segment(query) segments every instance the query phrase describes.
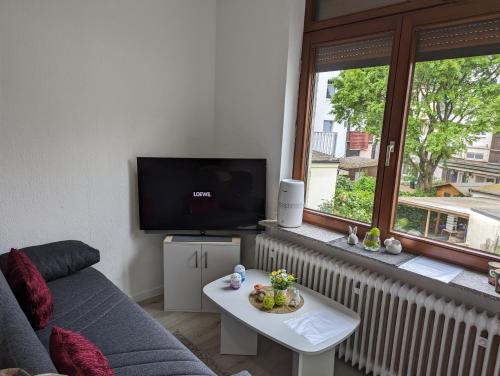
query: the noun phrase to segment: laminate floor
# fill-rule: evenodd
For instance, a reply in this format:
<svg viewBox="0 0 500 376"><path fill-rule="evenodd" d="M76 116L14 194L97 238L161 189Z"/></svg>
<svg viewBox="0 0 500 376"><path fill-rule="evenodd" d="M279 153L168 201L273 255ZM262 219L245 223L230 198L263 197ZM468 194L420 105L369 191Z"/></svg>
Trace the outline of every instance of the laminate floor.
<svg viewBox="0 0 500 376"><path fill-rule="evenodd" d="M254 376L291 376L292 352L288 349L262 336L258 336L258 356L223 355L219 354L220 338L220 314L213 313L163 312L163 297L149 299L139 303L145 310L171 332L179 331L185 337L211 358L219 367L233 373L246 369ZM365 374L337 359L335 366L335 376L360 376Z"/></svg>

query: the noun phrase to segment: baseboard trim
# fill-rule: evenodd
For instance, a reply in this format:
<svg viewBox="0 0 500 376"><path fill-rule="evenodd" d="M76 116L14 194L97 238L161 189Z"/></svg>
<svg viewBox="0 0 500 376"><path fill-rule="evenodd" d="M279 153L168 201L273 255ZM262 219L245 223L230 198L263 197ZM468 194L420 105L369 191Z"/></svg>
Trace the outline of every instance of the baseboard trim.
<svg viewBox="0 0 500 376"><path fill-rule="evenodd" d="M140 302L147 299L161 295L163 295L163 286L159 286L154 288L142 291L131 295L131 298L136 302Z"/></svg>

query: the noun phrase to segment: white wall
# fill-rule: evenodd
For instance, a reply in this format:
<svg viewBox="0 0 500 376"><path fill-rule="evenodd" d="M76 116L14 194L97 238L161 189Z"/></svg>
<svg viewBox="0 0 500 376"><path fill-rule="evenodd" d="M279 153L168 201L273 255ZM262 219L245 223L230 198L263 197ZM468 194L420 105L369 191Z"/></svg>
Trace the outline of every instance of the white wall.
<svg viewBox="0 0 500 376"><path fill-rule="evenodd" d="M278 183L281 177L290 177L291 171L304 5L304 0L24 0L1 0L0 6L0 251L63 239L79 239L101 250L100 270L127 293L139 299L160 292L163 278L160 234L144 234L138 227L135 156L208 156L268 158L268 217L275 217ZM251 252L254 240L246 238L242 243Z"/></svg>
<svg viewBox="0 0 500 376"><path fill-rule="evenodd" d="M469 247L489 252L497 253L495 247L500 235L500 221L497 219L472 210L469 218L466 242ZM497 209L499 207L494 204L499 203L492 200L491 208Z"/></svg>
<svg viewBox="0 0 500 376"><path fill-rule="evenodd" d="M338 176L338 169L339 163L337 162L323 163L319 162L311 162L308 172L308 187L306 194L305 207L315 210L320 210L320 205L327 201L332 200L335 196L337 176Z"/></svg>
<svg viewBox="0 0 500 376"><path fill-rule="evenodd" d="M268 174L267 217L276 218L278 186L280 178L290 177L291 173L298 87L299 67L303 26L304 0L217 0L217 10L215 120L216 131L215 144L215 151L221 155L235 157L256 157L268 159Z"/></svg>
<svg viewBox="0 0 500 376"><path fill-rule="evenodd" d="M0 252L16 247L64 239L79 239L101 250L100 269L126 292L139 297L162 285L161 236L146 234L138 230L135 166L135 157L139 155L172 156L201 156L211 154L214 129L215 28L216 0L1 0L0 9Z"/></svg>

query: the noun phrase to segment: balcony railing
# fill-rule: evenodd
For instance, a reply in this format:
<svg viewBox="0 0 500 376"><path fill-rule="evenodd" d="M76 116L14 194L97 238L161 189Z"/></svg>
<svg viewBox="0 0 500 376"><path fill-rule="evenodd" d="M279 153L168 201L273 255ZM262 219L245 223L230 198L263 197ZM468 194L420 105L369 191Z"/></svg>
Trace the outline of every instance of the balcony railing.
<svg viewBox="0 0 500 376"><path fill-rule="evenodd" d="M337 139L337 132L313 132L312 146L313 150L333 157L335 156L336 147Z"/></svg>

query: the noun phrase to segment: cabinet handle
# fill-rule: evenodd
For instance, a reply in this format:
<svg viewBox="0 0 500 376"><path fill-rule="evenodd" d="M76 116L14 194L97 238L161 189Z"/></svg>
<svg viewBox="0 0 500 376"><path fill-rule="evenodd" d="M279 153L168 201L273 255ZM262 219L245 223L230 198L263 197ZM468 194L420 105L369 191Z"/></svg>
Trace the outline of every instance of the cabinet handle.
<svg viewBox="0 0 500 376"><path fill-rule="evenodd" d="M196 250L195 255L196 255L195 260L195 268L198 268L198 253Z"/></svg>
<svg viewBox="0 0 500 376"><path fill-rule="evenodd" d="M208 252L205 252L205 269L209 268L208 267Z"/></svg>

